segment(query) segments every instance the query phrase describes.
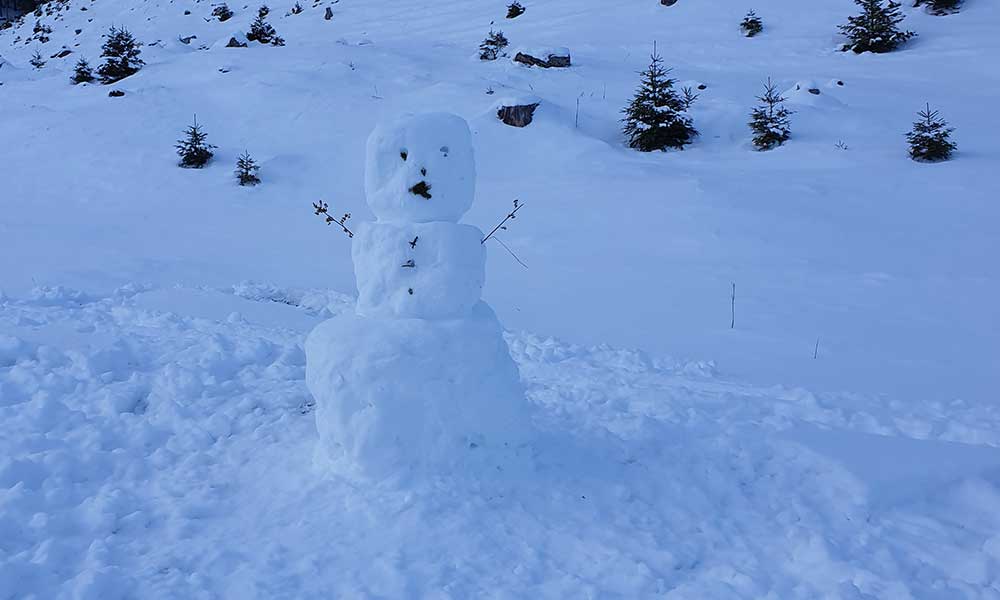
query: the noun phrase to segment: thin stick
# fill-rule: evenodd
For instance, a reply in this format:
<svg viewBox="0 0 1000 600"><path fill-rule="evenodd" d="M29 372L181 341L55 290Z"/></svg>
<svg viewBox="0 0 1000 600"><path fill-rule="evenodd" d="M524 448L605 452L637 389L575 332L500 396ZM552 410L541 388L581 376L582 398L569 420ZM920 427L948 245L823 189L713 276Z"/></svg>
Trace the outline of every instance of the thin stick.
<svg viewBox="0 0 1000 600"><path fill-rule="evenodd" d="M732 284L732 294L731 301L732 299L731 312L731 329L734 329L735 325L735 294L736 286L734 281Z"/></svg>
<svg viewBox="0 0 1000 600"><path fill-rule="evenodd" d="M497 237L494 237L493 240L498 242L502 246L506 249L509 254L522 266L526 269L529 267L522 261L519 258L508 246Z"/></svg>
<svg viewBox="0 0 1000 600"><path fill-rule="evenodd" d="M818 336L815 345L813 359L817 359L818 355L818 347L820 339Z"/></svg>
<svg viewBox="0 0 1000 600"><path fill-rule="evenodd" d="M481 240L481 244L485 244L485 242L491 238L496 232L502 228L507 221L515 217L516 212L524 205L515 200L515 208L486 236Z"/></svg>

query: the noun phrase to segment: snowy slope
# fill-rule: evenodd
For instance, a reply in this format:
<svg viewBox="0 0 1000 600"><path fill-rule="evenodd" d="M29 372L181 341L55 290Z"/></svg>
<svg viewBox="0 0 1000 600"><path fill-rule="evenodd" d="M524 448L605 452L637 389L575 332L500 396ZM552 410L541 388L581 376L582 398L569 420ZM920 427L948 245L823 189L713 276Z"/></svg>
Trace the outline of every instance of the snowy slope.
<svg viewBox="0 0 1000 600"><path fill-rule="evenodd" d="M907 26L921 35L901 52L882 56L841 54L835 27L854 11L850 0L773 0L757 8L766 31L749 41L735 27L750 6L738 2L548 0L505 22L503 1L340 0L326 22L323 1L286 17L291 1L273 2L271 20L287 47L220 48L234 31L247 28L257 6L231 5L237 16L224 24L208 19L210 2L71 0L42 19L51 41L29 40L35 19L0 36L0 289L0 582L0 598L641 597L696 598L1000 598L1000 419L995 398L1000 378L1000 274L994 106L1000 102L1000 7L987 0L968 0L961 14L936 18L906 6ZM348 240L312 216L309 203L321 198L360 221L373 219L363 199L364 139L378 120L409 110L448 110L471 120L478 159L478 200L466 221L488 230L518 197L526 206L503 239L529 267L525 270L498 246L490 246L485 298L497 309L547 438L496 476L456 475L409 489L360 489L320 475L311 465L315 436L301 344L315 323L348 307L355 289ZM643 155L624 148L617 121L655 40L679 80L707 85L693 111L700 139L683 152ZM109 99L104 85L70 86L67 78L80 54L96 65L103 32L124 24L144 43L145 69L117 85L127 96ZM753 153L744 121L767 76L789 91L794 138L772 153ZM902 135L926 100L955 125L959 151L953 162L925 166L908 160ZM475 51L493 20L516 45L566 45L575 66L559 72L477 61ZM206 170L178 170L173 145L195 112L219 150ZM527 129L506 128L493 117L496 98L531 94L543 100ZM231 166L245 148L262 162L262 187L237 188ZM736 282L736 329L730 330L730 282ZM37 48L49 62L36 72L27 63ZM816 84L820 96L793 92L797 82Z"/></svg>

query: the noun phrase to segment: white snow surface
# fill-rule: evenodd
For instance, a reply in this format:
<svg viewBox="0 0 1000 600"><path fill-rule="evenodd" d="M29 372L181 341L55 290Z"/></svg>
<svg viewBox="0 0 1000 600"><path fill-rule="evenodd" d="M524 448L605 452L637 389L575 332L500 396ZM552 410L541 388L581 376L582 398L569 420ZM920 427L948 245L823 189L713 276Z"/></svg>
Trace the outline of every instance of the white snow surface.
<svg viewBox="0 0 1000 600"><path fill-rule="evenodd" d="M211 3L191 0L68 0L62 9L0 34L0 240L0 598L496 598L995 599L1000 597L1000 343L1000 214L995 173L1000 95L1000 5L968 0L960 13L939 18L904 4L905 25L920 35L898 52L881 56L840 53L836 27L856 10L850 0L772 0L759 9L765 33L747 40L738 30L746 3L681 0L676 4L549 0L506 22L504 2L343 0L287 15L294 1L275 1L269 19L288 45L231 49L211 46L252 21L257 6L229 3L236 15L224 24L209 18ZM360 230L379 216L365 204L365 140L377 122L421 111L452 111L468 119L479 166L476 199L463 221L489 232L518 197L525 207L499 237L529 268L490 241L483 298L497 310L538 434L516 452L468 453L436 475L363 485L314 462L317 408L306 385L306 335L328 318L359 319L350 242L310 213L310 203L322 198ZM619 121L654 39L679 81L705 83L691 113L702 136L683 152L641 154L624 148ZM111 24L127 26L145 45L143 71L115 85L127 95L109 99L106 86L68 84L76 58L97 64L103 35ZM747 115L768 76L780 90L815 81L822 93L792 97L792 140L763 154L751 149ZM572 70L530 69L472 56L494 21L514 45L559 42L575 52ZM960 148L954 160L936 165L911 162L902 136L926 101L949 120ZM195 113L218 151L203 170L178 169L173 145ZM496 121L495 98L527 94L545 101L531 126L517 130ZM246 148L262 164L260 187L236 187L232 164ZM30 38L36 21L53 29L46 44ZM40 71L27 64L36 49L48 60Z"/></svg>

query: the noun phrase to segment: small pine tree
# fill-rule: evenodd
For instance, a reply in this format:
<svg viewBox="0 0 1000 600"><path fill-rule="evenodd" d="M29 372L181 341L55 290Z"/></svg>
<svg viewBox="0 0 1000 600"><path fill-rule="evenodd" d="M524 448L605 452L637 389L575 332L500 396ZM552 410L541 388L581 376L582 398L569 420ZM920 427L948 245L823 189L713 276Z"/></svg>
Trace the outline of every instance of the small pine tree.
<svg viewBox="0 0 1000 600"><path fill-rule="evenodd" d="M294 6L291 9L291 14L297 14L295 15L302 13L304 9L303 8L299 2L296 2Z"/></svg>
<svg viewBox="0 0 1000 600"><path fill-rule="evenodd" d="M914 4L915 8L925 4L929 7L931 13L935 15L945 15L951 13L957 12L961 6L962 0L915 0Z"/></svg>
<svg viewBox="0 0 1000 600"><path fill-rule="evenodd" d="M759 150L768 150L780 145L790 138L790 115L794 113L783 106L784 99L780 94L769 78L768 78L763 95L757 97L761 104L752 110L749 125L753 133L752 143Z"/></svg>
<svg viewBox="0 0 1000 600"><path fill-rule="evenodd" d="M29 64L36 69L40 69L44 67L46 63L42 56L37 49L33 54L31 59L29 60Z"/></svg>
<svg viewBox="0 0 1000 600"><path fill-rule="evenodd" d="M105 59L105 63L100 66L97 71L101 78L102 83L107 84L113 83L130 76L139 71L145 63L139 57L141 52L139 43L127 29L111 26L108 37L103 47L101 57Z"/></svg>
<svg viewBox="0 0 1000 600"><path fill-rule="evenodd" d="M276 46L285 46L285 40L277 35L275 29L266 20L270 10L266 5L262 5L258 10L258 14L251 26L250 31L246 36L248 40Z"/></svg>
<svg viewBox="0 0 1000 600"><path fill-rule="evenodd" d="M685 114L694 99L694 95L680 95L673 87L676 81L668 77L670 70L663 67L663 60L654 51L649 67L640 73L641 81L634 97L628 107L624 109L623 130L628 139L630 147L646 152L671 148L683 149L684 145L689 144L697 134L690 117Z"/></svg>
<svg viewBox="0 0 1000 600"><path fill-rule="evenodd" d="M214 154L211 150L217 147L206 143L207 134L200 129L195 116L194 124L189 126L185 132L186 138L178 141L176 145L177 153L181 158L179 165L185 168L201 168L210 161Z"/></svg>
<svg viewBox="0 0 1000 600"><path fill-rule="evenodd" d="M74 73L71 79L72 83L76 84L93 82L94 78L94 75L88 62L85 58L81 57L77 62L74 68Z"/></svg>
<svg viewBox="0 0 1000 600"><path fill-rule="evenodd" d="M842 33L849 38L849 42L842 47L843 51L883 53L892 51L916 35L910 31L901 31L898 26L904 19L900 8L902 4L889 0L883 6L883 0L853 0L862 8L862 14L849 18L847 24L839 26Z"/></svg>
<svg viewBox="0 0 1000 600"><path fill-rule="evenodd" d="M753 10L750 10L739 26L747 38L748 37L753 37L761 32L763 28L762 20L757 16Z"/></svg>
<svg viewBox="0 0 1000 600"><path fill-rule="evenodd" d="M255 186L261 182L259 178L256 174L260 167L256 163L246 150L239 158L236 165L235 174L241 186Z"/></svg>
<svg viewBox="0 0 1000 600"><path fill-rule="evenodd" d="M913 128L906 136L910 146L909 154L912 159L923 162L937 162L949 159L958 146L949 139L953 128L949 128L946 121L940 117L938 111L932 111L928 104L925 109L917 113L921 119L913 123Z"/></svg>
<svg viewBox="0 0 1000 600"><path fill-rule="evenodd" d="M512 19L517 17L524 13L527 10L516 0L515 0L507 7L508 11L506 17L508 19Z"/></svg>
<svg viewBox="0 0 1000 600"><path fill-rule="evenodd" d="M212 16L216 17L220 22L224 22L228 20L232 17L234 13L230 10L226 3L222 3L215 7L212 12Z"/></svg>
<svg viewBox="0 0 1000 600"><path fill-rule="evenodd" d="M480 45L480 53L479 58L482 60L495 60L500 56L503 49L509 45L509 42L502 31L493 31L492 28L487 37Z"/></svg>

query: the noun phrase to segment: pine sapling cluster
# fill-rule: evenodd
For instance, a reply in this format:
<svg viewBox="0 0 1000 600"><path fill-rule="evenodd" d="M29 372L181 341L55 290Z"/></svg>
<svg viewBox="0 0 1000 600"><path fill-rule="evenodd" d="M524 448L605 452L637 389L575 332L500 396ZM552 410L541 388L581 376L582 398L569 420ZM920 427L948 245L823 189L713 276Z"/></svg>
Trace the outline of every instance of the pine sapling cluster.
<svg viewBox="0 0 1000 600"><path fill-rule="evenodd" d="M246 36L249 41L256 41L262 44L269 44L275 46L285 46L285 40L278 36L275 30L266 20L270 10L266 5L262 5L258 10L257 16L251 25L250 31Z"/></svg>
<svg viewBox="0 0 1000 600"><path fill-rule="evenodd" d="M950 140L950 135L953 130L944 119L940 117L938 111L932 111L928 104L924 109L918 112L919 120L914 122L912 130L906 135L910 148L909 152L911 159L922 162L935 162L948 160L957 148L956 144Z"/></svg>
<svg viewBox="0 0 1000 600"><path fill-rule="evenodd" d="M40 69L44 67L46 63L41 54L38 50L35 50L32 55L31 59L29 60L29 64L36 69Z"/></svg>
<svg viewBox="0 0 1000 600"><path fill-rule="evenodd" d="M506 19L512 19L517 17L524 13L527 10L516 0L514 0L507 8Z"/></svg>
<svg viewBox="0 0 1000 600"><path fill-rule="evenodd" d="M199 126L195 117L193 124L187 128L184 138L178 141L175 147L180 158L179 166L186 168L201 168L210 161L214 154L212 150L217 147L207 143L207 135Z"/></svg>
<svg viewBox="0 0 1000 600"><path fill-rule="evenodd" d="M234 14L229 8L226 3L222 3L216 6L215 6L212 12L212 16L217 18L220 22L224 22L230 19Z"/></svg>
<svg viewBox="0 0 1000 600"><path fill-rule="evenodd" d="M901 10L901 4L892 0L872 0L854 0L857 5L861 7L861 14L849 18L847 24L839 26L840 30L850 41L842 47L843 51L883 53L891 52L916 35L914 32L901 30L898 25L904 20Z"/></svg>
<svg viewBox="0 0 1000 600"><path fill-rule="evenodd" d="M674 89L675 80L669 77L669 69L664 68L662 58L654 52L649 67L640 74L641 80L635 95L629 106L624 109L623 128L630 147L646 152L671 148L683 149L684 145L691 143L697 132L690 117L686 113L697 96L688 89L682 94Z"/></svg>
<svg viewBox="0 0 1000 600"><path fill-rule="evenodd" d="M103 46L101 57L106 60L98 69L97 73L101 78L101 83L110 84L130 76L138 72L145 63L140 57L141 51L139 43L128 30L112 26L109 31L108 38Z"/></svg>
<svg viewBox="0 0 1000 600"><path fill-rule="evenodd" d="M480 45L480 53L479 58L482 60L495 60L500 56L502 52L510 43L501 31L493 31L492 28L487 37Z"/></svg>
<svg viewBox="0 0 1000 600"><path fill-rule="evenodd" d="M751 9L740 24L740 28L746 37L753 37L762 32L763 26L762 20L758 17L754 11Z"/></svg>
<svg viewBox="0 0 1000 600"><path fill-rule="evenodd" d="M235 171L240 186L254 186L260 183L261 181L257 174L260 168L249 154L247 150L239 156Z"/></svg>
<svg viewBox="0 0 1000 600"><path fill-rule="evenodd" d="M94 81L94 74L88 62L85 58L81 57L74 66L74 73L70 80L73 84L88 83Z"/></svg>
<svg viewBox="0 0 1000 600"><path fill-rule="evenodd" d="M759 150L769 150L782 144L790 138L790 116L792 112L783 106L784 99L769 78L765 85L765 92L757 98L761 103L752 110L749 125L753 133L752 144Z"/></svg>
<svg viewBox="0 0 1000 600"><path fill-rule="evenodd" d="M300 3L296 2L290 10L291 14L301 14L304 10Z"/></svg>

